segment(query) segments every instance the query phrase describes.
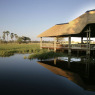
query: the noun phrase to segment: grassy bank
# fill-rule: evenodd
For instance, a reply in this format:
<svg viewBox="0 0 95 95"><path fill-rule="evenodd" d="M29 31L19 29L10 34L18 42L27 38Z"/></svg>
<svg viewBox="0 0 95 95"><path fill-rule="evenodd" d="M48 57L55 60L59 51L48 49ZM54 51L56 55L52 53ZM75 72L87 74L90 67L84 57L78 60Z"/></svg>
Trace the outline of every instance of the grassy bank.
<svg viewBox="0 0 95 95"><path fill-rule="evenodd" d="M33 58L44 59L54 58L57 57L64 56L63 53L56 53L52 51L48 52L47 50L40 50L40 44L38 43L24 44L10 43L6 44L0 44L0 56L4 57L14 55L12 54L19 53L30 53L31 55L27 58L31 59Z"/></svg>
<svg viewBox="0 0 95 95"><path fill-rule="evenodd" d="M35 53L40 51L40 47L39 43L37 44L38 43L24 44L19 44L14 43L10 44L0 44L0 56L9 56L14 54L15 53Z"/></svg>
<svg viewBox="0 0 95 95"><path fill-rule="evenodd" d="M40 52L32 54L28 56L28 59L31 59L36 58L41 60L46 59L58 57L61 57L65 55L62 53L58 53L51 51L50 52L46 51L40 51Z"/></svg>

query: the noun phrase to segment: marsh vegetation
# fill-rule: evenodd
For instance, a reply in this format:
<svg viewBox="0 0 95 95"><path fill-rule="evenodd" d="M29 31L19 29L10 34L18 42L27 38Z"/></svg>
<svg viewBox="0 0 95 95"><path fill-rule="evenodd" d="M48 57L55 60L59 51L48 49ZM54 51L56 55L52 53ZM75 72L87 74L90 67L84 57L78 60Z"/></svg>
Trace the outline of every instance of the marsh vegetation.
<svg viewBox="0 0 95 95"><path fill-rule="evenodd" d="M11 43L7 43L9 44L0 44L0 56L9 56L14 54L15 53L35 53L40 51L40 47L39 44L35 43L26 44L22 43L24 44Z"/></svg>
<svg viewBox="0 0 95 95"><path fill-rule="evenodd" d="M46 59L54 58L57 57L61 57L65 55L64 53L59 53L52 51L42 50L39 52L35 53L28 56L28 59L31 59L36 58L41 60Z"/></svg>

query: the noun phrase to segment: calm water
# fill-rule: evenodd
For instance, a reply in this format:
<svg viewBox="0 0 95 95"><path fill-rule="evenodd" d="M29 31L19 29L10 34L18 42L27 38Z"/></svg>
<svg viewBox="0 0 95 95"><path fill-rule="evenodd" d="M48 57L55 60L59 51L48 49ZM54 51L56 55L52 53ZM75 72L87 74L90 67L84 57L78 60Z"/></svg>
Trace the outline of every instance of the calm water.
<svg viewBox="0 0 95 95"><path fill-rule="evenodd" d="M9 57L0 57L0 95L39 95L95 95L95 62L94 64L95 60L93 58L90 65L89 63L89 59L83 58L60 57L60 58L52 60L45 61L41 61L36 59L32 60L27 59L23 59L23 56L26 56L22 54L16 54L16 55Z"/></svg>

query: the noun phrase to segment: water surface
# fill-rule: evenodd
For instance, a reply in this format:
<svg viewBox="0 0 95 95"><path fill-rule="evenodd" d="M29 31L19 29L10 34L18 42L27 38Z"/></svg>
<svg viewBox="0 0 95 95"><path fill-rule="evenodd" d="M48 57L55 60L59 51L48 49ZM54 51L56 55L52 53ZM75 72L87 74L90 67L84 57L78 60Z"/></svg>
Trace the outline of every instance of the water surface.
<svg viewBox="0 0 95 95"><path fill-rule="evenodd" d="M86 80L81 74L79 69L77 71L77 67L81 68L81 73L83 69L83 73L86 65L85 65L82 67L80 67L79 63L77 64L71 61L68 64L68 62L70 59L66 57L67 58L60 58L56 60L41 61L36 59L31 60L22 58L26 55L20 54L16 54L10 57L0 57L0 95L8 95L6 94L15 95L95 95L94 89L95 85L95 83L93 83L93 86L90 82L89 84L84 83L84 80L87 81L90 79ZM93 73L91 77L94 78L92 81L95 79L95 63L92 64L94 65L90 65L94 68L94 71L90 71ZM82 59L78 59L77 62L80 62L81 60ZM88 70L87 68L87 73L86 77L88 77ZM88 69L88 64L87 67ZM73 69L75 69L76 67L76 70ZM91 87L88 86L90 85Z"/></svg>

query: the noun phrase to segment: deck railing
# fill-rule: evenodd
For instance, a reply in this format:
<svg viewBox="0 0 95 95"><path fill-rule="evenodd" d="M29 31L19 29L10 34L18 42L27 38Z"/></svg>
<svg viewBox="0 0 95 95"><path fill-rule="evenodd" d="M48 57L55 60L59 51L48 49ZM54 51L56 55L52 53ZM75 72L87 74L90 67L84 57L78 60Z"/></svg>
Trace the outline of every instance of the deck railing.
<svg viewBox="0 0 95 95"><path fill-rule="evenodd" d="M44 43L43 42L42 47L54 47L54 44L52 43Z"/></svg>
<svg viewBox="0 0 95 95"><path fill-rule="evenodd" d="M70 47L72 49L87 49L87 45L89 49L89 46L86 44L71 44ZM69 48L69 44L56 44L56 48L61 48L59 49L63 48L66 49L64 48ZM46 48L53 47L54 47L54 43L43 43L42 47L48 47ZM90 48L91 50L95 50L95 44L90 44Z"/></svg>
<svg viewBox="0 0 95 95"><path fill-rule="evenodd" d="M71 48L75 48L86 49L87 48L87 44L71 44Z"/></svg>

